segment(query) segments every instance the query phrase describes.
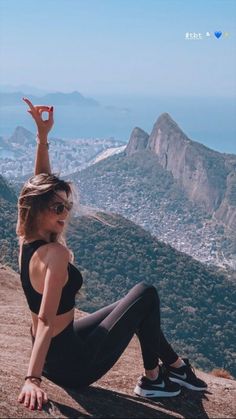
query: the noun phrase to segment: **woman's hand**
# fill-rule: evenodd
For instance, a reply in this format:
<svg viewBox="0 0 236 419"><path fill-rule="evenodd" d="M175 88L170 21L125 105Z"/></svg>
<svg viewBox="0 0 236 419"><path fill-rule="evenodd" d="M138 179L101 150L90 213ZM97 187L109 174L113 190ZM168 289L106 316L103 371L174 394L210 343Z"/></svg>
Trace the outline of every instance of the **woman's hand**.
<svg viewBox="0 0 236 419"><path fill-rule="evenodd" d="M35 105L35 106L31 103L29 99L25 98L22 99L29 105L30 109L28 111L31 115L35 121L38 129L38 133L36 134L38 135L39 139L45 140L54 123L53 116L53 105L52 107L41 105ZM44 112L48 112L49 116L47 120L43 120L42 117L42 113Z"/></svg>
<svg viewBox="0 0 236 419"><path fill-rule="evenodd" d="M38 407L38 411L42 409L42 404L48 402L48 400L46 392L41 389L39 384L34 383L29 380L27 380L22 389L20 394L18 398L18 402L23 403L24 401L24 406L29 408L30 410L34 410L35 406L36 402Z"/></svg>

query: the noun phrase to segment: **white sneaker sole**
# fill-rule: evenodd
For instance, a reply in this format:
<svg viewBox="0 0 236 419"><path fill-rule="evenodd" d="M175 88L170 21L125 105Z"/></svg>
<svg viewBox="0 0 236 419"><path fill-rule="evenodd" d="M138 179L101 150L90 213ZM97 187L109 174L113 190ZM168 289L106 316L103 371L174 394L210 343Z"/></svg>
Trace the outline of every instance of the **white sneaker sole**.
<svg viewBox="0 0 236 419"><path fill-rule="evenodd" d="M158 390L151 390L143 389L138 385L137 384L134 390L134 393L139 396L151 398L154 397L171 397L179 395L181 391L181 389L180 389L175 392L166 392Z"/></svg>
<svg viewBox="0 0 236 419"><path fill-rule="evenodd" d="M169 377L169 380L176 383L180 384L180 385L192 390L199 391L207 390L207 387L197 387L190 384L177 378Z"/></svg>

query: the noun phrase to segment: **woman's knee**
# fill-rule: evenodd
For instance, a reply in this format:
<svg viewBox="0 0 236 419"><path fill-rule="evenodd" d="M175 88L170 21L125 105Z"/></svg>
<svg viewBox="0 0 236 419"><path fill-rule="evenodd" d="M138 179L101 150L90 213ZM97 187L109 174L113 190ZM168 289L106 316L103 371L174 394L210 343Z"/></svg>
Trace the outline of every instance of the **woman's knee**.
<svg viewBox="0 0 236 419"><path fill-rule="evenodd" d="M144 295L148 295L150 298L150 296L156 300L160 305L160 301L158 293L156 287L154 285L146 283L147 282L143 281L138 284L138 287L139 285L141 291Z"/></svg>

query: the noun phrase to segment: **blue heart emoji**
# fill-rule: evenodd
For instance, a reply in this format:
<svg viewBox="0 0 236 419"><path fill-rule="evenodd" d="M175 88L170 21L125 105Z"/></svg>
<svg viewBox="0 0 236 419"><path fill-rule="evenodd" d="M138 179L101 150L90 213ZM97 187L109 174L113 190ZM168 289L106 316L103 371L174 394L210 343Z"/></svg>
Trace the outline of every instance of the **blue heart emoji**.
<svg viewBox="0 0 236 419"><path fill-rule="evenodd" d="M221 31L217 31L214 33L216 38L219 39L221 37L222 33Z"/></svg>

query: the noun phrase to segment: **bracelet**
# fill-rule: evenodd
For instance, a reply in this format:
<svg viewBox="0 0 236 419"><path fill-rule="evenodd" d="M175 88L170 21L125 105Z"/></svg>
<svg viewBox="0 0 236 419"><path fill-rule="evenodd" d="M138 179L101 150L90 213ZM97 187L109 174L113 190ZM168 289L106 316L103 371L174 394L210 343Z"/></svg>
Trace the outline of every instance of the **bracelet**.
<svg viewBox="0 0 236 419"><path fill-rule="evenodd" d="M47 146L48 149L49 147L50 142L49 144L49 142L45 143L42 143L37 141L36 140L37 144Z"/></svg>
<svg viewBox="0 0 236 419"><path fill-rule="evenodd" d="M33 378L40 380L41 383L42 379L39 377L33 376L29 375L31 376L27 376L23 379L25 380Z"/></svg>

